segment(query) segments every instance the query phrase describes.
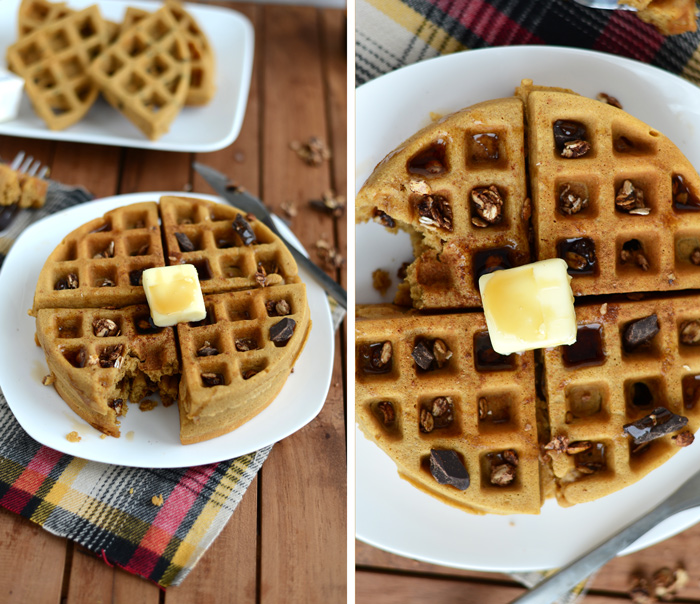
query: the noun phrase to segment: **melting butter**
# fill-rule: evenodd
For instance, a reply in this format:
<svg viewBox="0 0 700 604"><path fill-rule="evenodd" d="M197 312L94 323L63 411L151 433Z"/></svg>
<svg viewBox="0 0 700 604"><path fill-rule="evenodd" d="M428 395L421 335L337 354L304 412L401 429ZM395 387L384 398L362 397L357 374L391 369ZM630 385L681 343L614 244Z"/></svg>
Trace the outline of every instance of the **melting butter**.
<svg viewBox="0 0 700 604"><path fill-rule="evenodd" d="M160 327L170 326L183 322L199 321L205 318L206 312L201 288L195 266L189 264L160 267L148 269L143 272L143 285L154 324Z"/></svg>

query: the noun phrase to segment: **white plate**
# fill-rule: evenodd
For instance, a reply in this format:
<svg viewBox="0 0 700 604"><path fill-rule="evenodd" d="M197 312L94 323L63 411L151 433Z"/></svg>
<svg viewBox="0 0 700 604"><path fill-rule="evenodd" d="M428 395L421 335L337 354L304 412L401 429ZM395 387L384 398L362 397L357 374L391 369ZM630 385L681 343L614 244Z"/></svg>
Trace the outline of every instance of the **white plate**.
<svg viewBox="0 0 700 604"><path fill-rule="evenodd" d="M208 152L224 148L231 144L239 134L245 113L251 77L254 51L254 34L251 22L243 15L228 8L186 4L185 8L191 13L207 36L215 54L216 94L209 104L201 107L184 107L172 124L169 132L156 141L151 141L125 117L100 97L84 118L76 124L62 131L50 131L33 110L26 93L21 101L19 115L14 121L0 123L0 134L24 137L185 152ZM0 5L0 56L5 57L7 48L16 41L17 11L21 0L1 0ZM161 3L148 1L97 0L98 5L104 18L120 22L128 5L151 11L160 9ZM69 7L78 10L94 4L95 0L68 0Z"/></svg>
<svg viewBox="0 0 700 604"><path fill-rule="evenodd" d="M306 284L311 317L313 325L306 345L283 389L273 402L257 416L233 432L205 442L184 446L179 442L179 419L177 405L166 408L160 404L150 412L140 412L137 406L131 404L129 412L121 421L121 438L100 438L100 433L72 412L53 389L42 385L40 379L49 372L42 350L34 344L35 322L26 312L31 307L38 276L49 254L70 231L116 207L144 201L157 201L161 196L181 193L157 192L116 196L78 206L52 215L29 227L13 245L0 272L0 290L7 293L0 298L0 323L3 327L0 342L0 385L10 407L21 425L36 441L65 453L91 460L128 466L147 467L181 467L217 462L253 451L284 438L303 427L317 415L324 404L330 384L333 360L334 334L329 305L325 293L302 268L299 272ZM301 245L281 221L277 221L278 228L302 249ZM65 436L75 429L83 439L77 443L70 443ZM198 198L221 202L219 198L197 193Z"/></svg>
<svg viewBox="0 0 700 604"><path fill-rule="evenodd" d="M404 556L453 567L498 571L530 570L552 568L567 563L652 508L700 466L700 445L681 450L661 468L632 486L594 502L563 509L549 499L538 516L472 516L441 503L401 480L391 459L356 431L356 531L360 540ZM357 89L356 117L357 190L380 158L430 120L430 112L445 113L485 100L512 95L521 78L532 78L536 84L567 87L592 98L601 91L617 97L626 110L671 137L696 167L700 167L700 89L662 70L614 56L567 48L521 46L469 51L422 62L379 78ZM358 225L356 239L357 303L373 303L391 300L390 294L383 299L371 286L371 272L382 264L393 276L401 263L412 258L410 243L405 236L392 236L377 224ZM679 514L656 527L625 551L636 551L679 532L700 520L700 508Z"/></svg>

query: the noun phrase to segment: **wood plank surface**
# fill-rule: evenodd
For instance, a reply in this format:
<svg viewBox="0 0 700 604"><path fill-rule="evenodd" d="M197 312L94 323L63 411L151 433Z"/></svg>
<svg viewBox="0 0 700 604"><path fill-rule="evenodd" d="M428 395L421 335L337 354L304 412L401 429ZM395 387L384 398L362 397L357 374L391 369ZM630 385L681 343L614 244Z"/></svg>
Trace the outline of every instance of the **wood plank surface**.
<svg viewBox="0 0 700 604"><path fill-rule="evenodd" d="M331 387L325 406L318 418L296 434L277 444L226 527L180 586L161 590L155 585L109 565L81 547L57 537L8 511L0 510L0 602L79 604L85 602L144 604L318 602L346 602L346 503L345 410L344 331L336 336L336 350ZM10 161L21 148L51 167L55 180L85 186L98 197L135 192L173 190L188 195L213 192L190 168L194 159L221 170L283 215L282 202L294 202L299 212L290 225L315 260L314 243L321 237L342 249L346 244L347 216L336 219L312 210L306 202L330 189L346 195L347 173L345 11L216 1L210 3L236 9L251 19L257 35L254 68L245 120L239 138L226 149L206 154L179 153L0 137L0 158ZM316 168L305 165L289 147L291 140L307 141L310 136L318 136L332 147L333 159ZM345 268L328 272L347 283Z"/></svg>

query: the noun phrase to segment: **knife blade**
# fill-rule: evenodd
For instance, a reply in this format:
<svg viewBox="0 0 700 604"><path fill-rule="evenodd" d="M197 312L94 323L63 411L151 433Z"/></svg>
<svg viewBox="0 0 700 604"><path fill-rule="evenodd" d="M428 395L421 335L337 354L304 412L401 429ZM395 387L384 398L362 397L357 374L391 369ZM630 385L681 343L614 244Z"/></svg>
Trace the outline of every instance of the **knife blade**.
<svg viewBox="0 0 700 604"><path fill-rule="evenodd" d="M232 185L230 181L225 175L210 167L198 162L193 162L194 168L216 192L220 196L232 205L254 216L274 232L288 248L299 265L303 266L324 290L330 296L347 311L347 292L318 266L314 263L280 233L269 211L261 201L247 192Z"/></svg>

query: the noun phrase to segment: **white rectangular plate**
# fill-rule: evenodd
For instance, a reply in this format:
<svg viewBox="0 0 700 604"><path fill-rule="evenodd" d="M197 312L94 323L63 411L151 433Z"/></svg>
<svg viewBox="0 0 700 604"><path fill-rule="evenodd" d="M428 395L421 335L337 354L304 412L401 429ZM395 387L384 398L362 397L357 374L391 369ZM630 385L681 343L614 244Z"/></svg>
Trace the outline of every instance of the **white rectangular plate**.
<svg viewBox="0 0 700 604"><path fill-rule="evenodd" d="M281 392L269 406L247 423L230 433L208 441L185 446L179 442L179 419L177 405L166 408L160 405L148 412L141 412L136 405L131 405L128 413L121 421L121 438L105 437L75 414L51 387L42 386L41 379L49 373L43 352L34 342L35 320L26 313L32 304L38 276L49 254L70 231L116 207L147 201L157 201L163 195L183 195L179 193L158 192L117 196L76 206L50 216L29 227L13 245L0 271L0 290L7 293L0 297L0 323L3 327L0 342L0 386L15 416L25 430L37 441L62 452L94 461L140 467L182 467L217 462L251 452L278 441L303 427L319 413L326 399L333 365L334 333L327 296L308 273L300 269L300 275L306 285L312 327L305 347ZM303 250L295 237L280 220L277 227ZM66 434L76 430L83 440L76 443L67 441ZM221 201L215 197L195 193L198 198Z"/></svg>
<svg viewBox="0 0 700 604"><path fill-rule="evenodd" d="M12 121L0 123L0 135L79 142L107 145L184 152L208 152L224 148L231 144L240 132L246 108L252 70L254 47L254 32L250 21L243 15L230 9L211 6L184 4L186 8L196 20L209 39L215 55L216 93L210 104L199 107L184 107L172 124L169 132L156 141L151 141L125 117L100 97L84 118L76 124L62 131L51 131L35 113L27 96L23 94L18 117ZM97 2L104 19L120 22L128 5L154 12L162 5L154 1L86 0L67 0L68 7L79 10ZM5 57L7 48L17 40L17 13L21 0L3 0L0 4L0 56Z"/></svg>

